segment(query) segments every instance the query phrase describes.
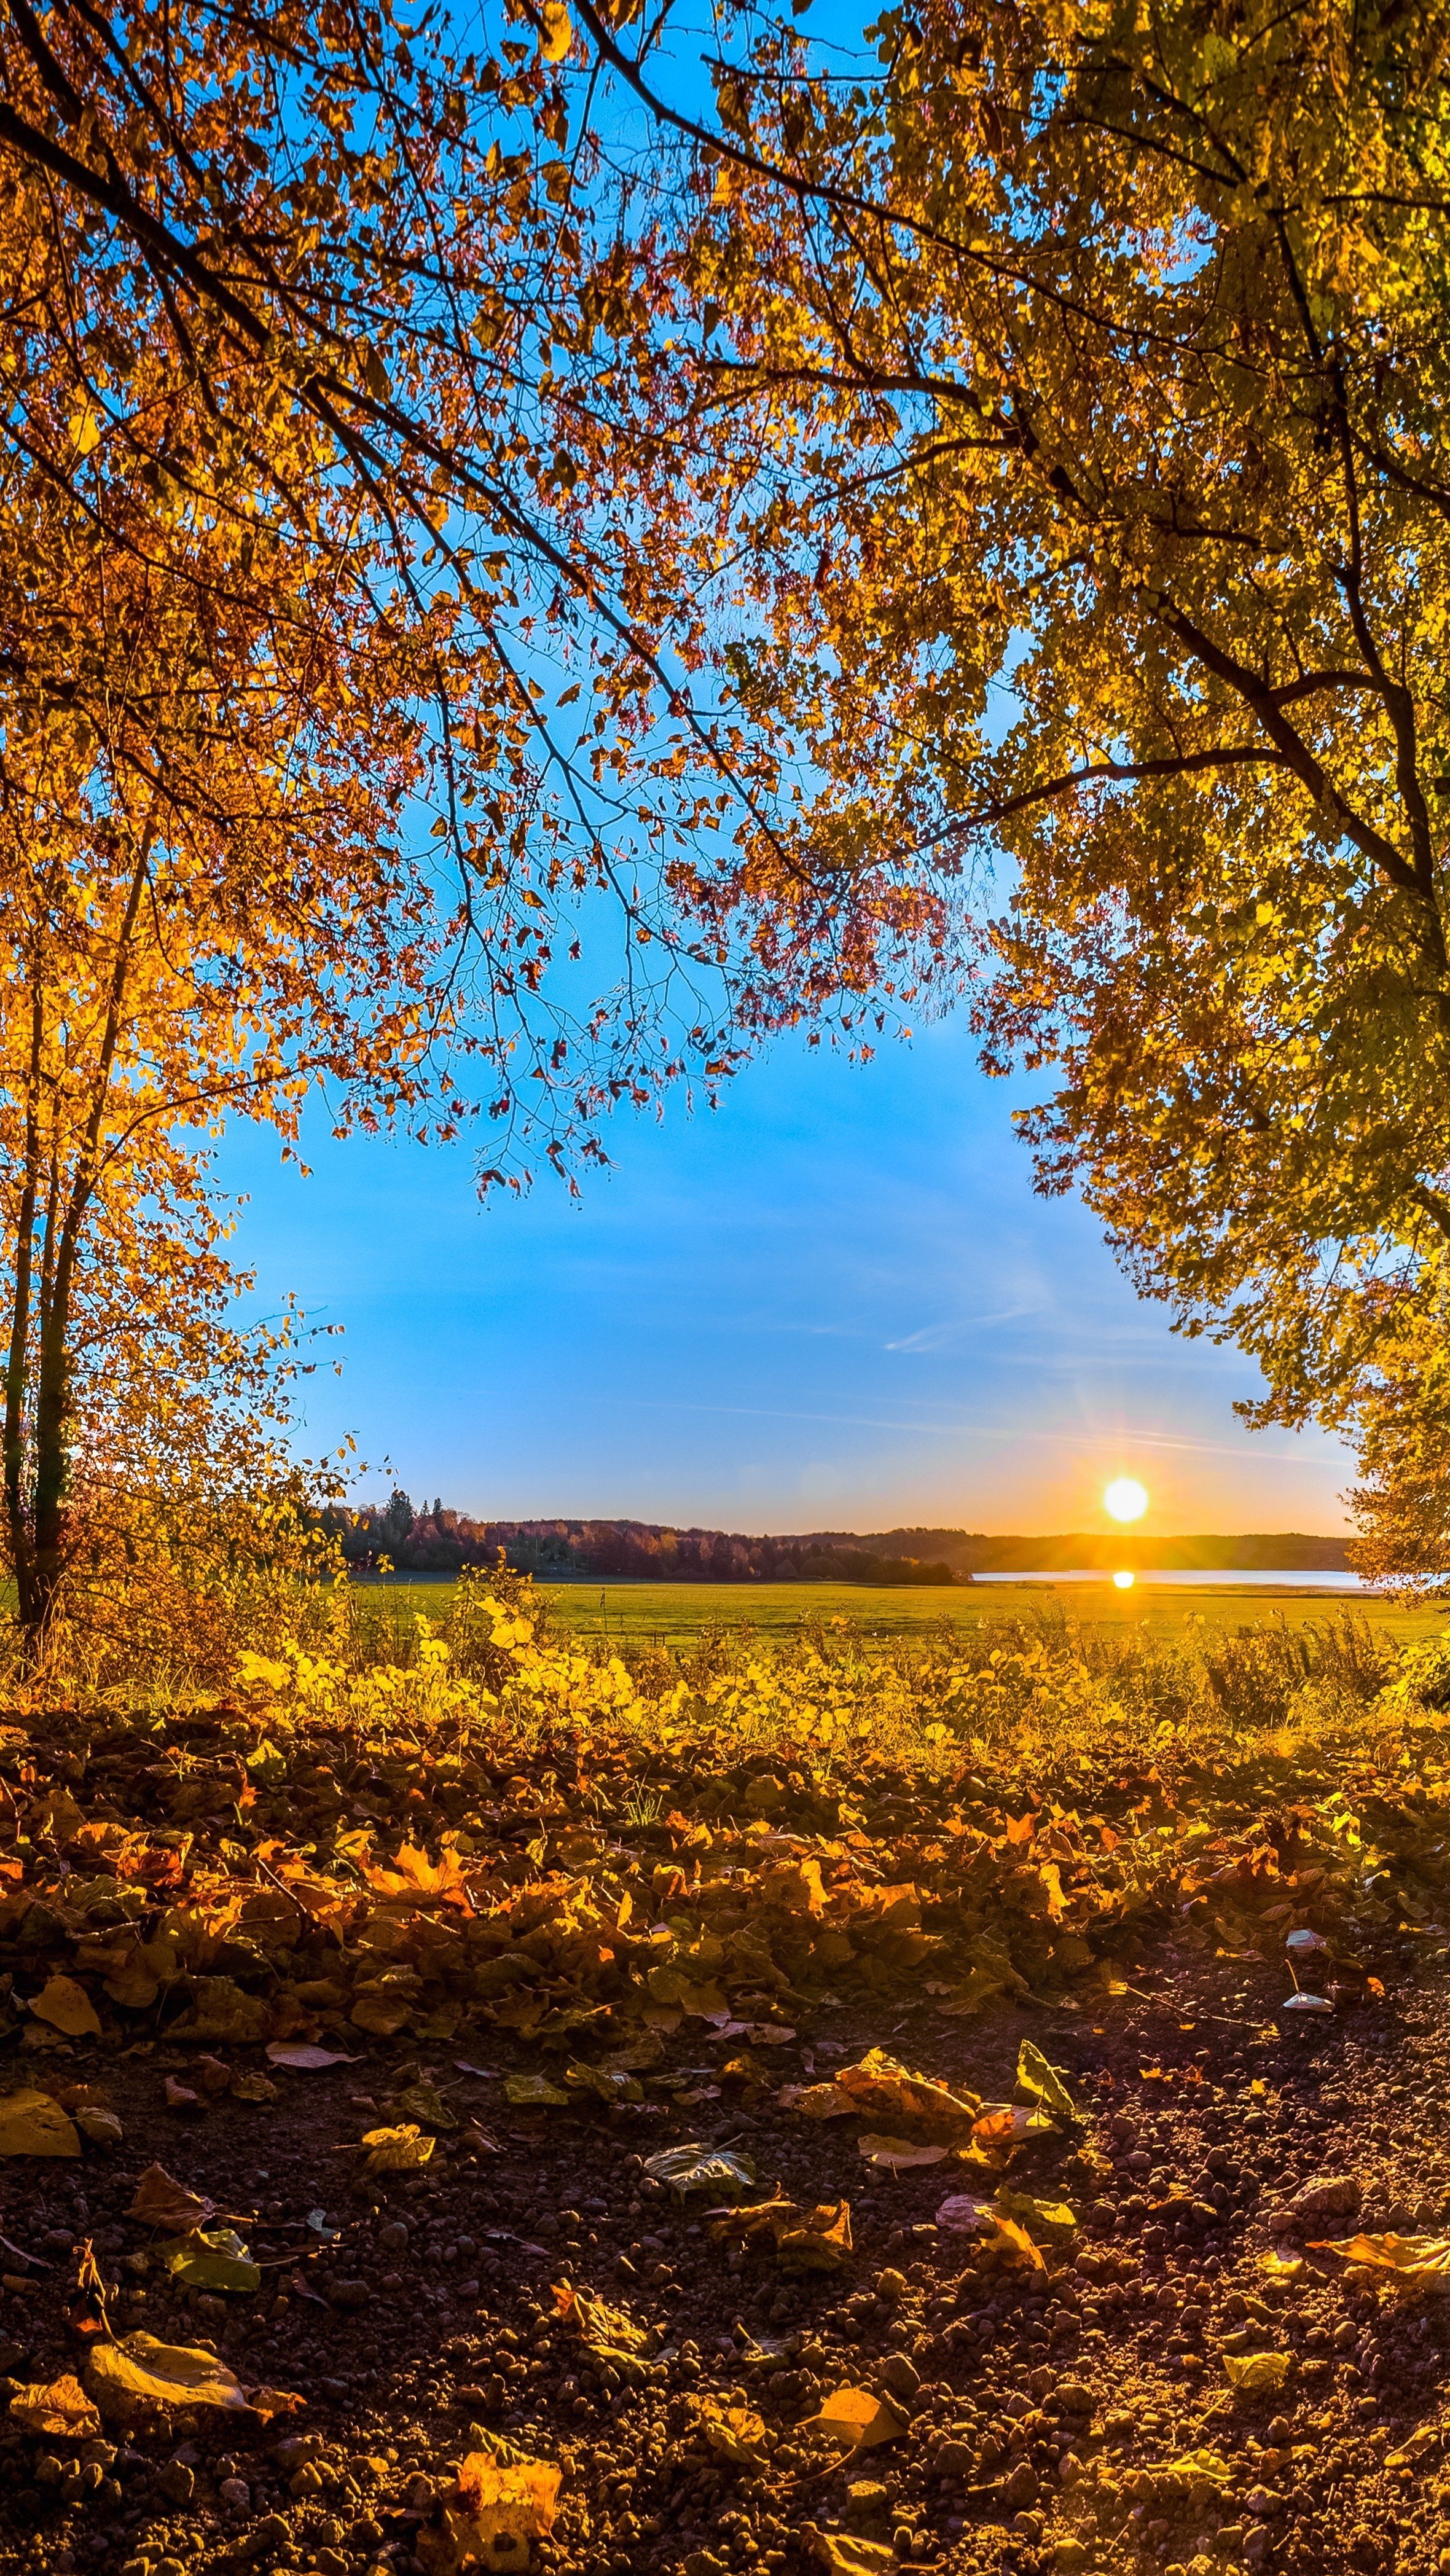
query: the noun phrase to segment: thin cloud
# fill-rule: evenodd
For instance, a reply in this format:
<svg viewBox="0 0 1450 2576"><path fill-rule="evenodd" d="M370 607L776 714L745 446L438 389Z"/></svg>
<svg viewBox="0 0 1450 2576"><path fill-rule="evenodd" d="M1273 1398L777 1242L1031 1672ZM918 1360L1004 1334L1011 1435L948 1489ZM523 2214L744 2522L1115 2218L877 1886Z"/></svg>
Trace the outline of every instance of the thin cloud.
<svg viewBox="0 0 1450 2576"><path fill-rule="evenodd" d="M1023 1302L1006 1309L923 1327L917 1332L899 1339L887 1341L883 1346L886 1351L910 1354L929 1353L948 1347L966 1333L1047 1311L1045 1301Z"/></svg>

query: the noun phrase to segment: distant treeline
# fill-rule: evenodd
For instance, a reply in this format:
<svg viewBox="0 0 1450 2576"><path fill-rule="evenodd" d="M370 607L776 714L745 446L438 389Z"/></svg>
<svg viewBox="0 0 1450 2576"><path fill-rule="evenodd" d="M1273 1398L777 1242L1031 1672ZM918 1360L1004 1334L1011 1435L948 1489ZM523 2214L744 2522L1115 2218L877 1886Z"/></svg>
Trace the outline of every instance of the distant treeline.
<svg viewBox="0 0 1450 2576"><path fill-rule="evenodd" d="M819 1581L925 1585L967 1584L976 1573L1155 1567L1163 1570L1342 1571L1346 1566L1345 1540L1294 1533L1158 1538L1139 1535L992 1536L952 1529L914 1528L871 1534L822 1532L791 1536L756 1536L617 1520L481 1520L434 1503L415 1508L407 1494L396 1490L385 1505L365 1507L350 1518L328 1515L347 1562L364 1570L385 1557L399 1571L446 1572L493 1563L502 1547L511 1566L543 1576L705 1581Z"/></svg>

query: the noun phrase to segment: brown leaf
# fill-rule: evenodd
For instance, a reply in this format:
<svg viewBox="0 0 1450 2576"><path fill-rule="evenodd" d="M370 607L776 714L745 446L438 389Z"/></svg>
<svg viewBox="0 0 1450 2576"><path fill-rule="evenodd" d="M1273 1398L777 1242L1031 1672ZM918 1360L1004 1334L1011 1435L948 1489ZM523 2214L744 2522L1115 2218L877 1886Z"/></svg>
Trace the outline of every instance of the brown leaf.
<svg viewBox="0 0 1450 2576"><path fill-rule="evenodd" d="M215 2212L215 2204L208 2198L197 2195L175 2180L158 2164L152 2164L140 2175L127 2215L173 2236L185 2235L201 2227Z"/></svg>

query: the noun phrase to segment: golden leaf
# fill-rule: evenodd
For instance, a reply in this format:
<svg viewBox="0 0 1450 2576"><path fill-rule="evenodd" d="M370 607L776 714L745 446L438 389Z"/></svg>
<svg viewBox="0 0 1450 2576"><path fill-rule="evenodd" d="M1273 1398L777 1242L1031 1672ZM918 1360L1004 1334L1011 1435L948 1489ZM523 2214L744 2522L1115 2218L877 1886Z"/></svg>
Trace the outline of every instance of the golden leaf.
<svg viewBox="0 0 1450 2576"><path fill-rule="evenodd" d="M569 11L563 0L543 0L541 11L541 51L545 60L554 63L563 61L569 53L573 38L573 29Z"/></svg>
<svg viewBox="0 0 1450 2576"><path fill-rule="evenodd" d="M1226 2354L1222 2356L1227 2377L1234 2387L1246 2394L1255 2395L1277 2391L1283 2385L1291 2366L1291 2356L1282 2353L1265 2351L1246 2355Z"/></svg>
<svg viewBox="0 0 1450 2576"><path fill-rule="evenodd" d="M94 2347L86 2364L86 2387L105 2417L123 2422L154 2407L242 2411L248 2403L234 2374L215 2354L201 2349L167 2344L146 2333L138 2332Z"/></svg>
<svg viewBox="0 0 1450 2576"><path fill-rule="evenodd" d="M944 2160L950 2151L943 2143L922 2144L899 2138L865 2132L857 2140L858 2154L875 2169L892 2172L934 2165Z"/></svg>
<svg viewBox="0 0 1450 2576"><path fill-rule="evenodd" d="M820 2409L797 2426L797 2434L815 2435L840 2443L853 2452L882 2445L898 2439L905 2430L908 2420L889 2398L850 2386L838 2389L823 2399Z"/></svg>
<svg viewBox="0 0 1450 2576"><path fill-rule="evenodd" d="M1309 2250L1330 2252L1347 2263L1386 2274L1407 2282L1450 2281L1450 2239L1390 2234L1359 2234L1344 2240L1315 2242Z"/></svg>
<svg viewBox="0 0 1450 2576"><path fill-rule="evenodd" d="M23 2156L53 2158L79 2156L81 2143L74 2123L47 2094L26 2088L0 2098L0 2156Z"/></svg>
<svg viewBox="0 0 1450 2576"><path fill-rule="evenodd" d="M423 2133L415 2123L390 2127L380 2127L365 2133L361 2143L369 2152L363 2169L368 2173L379 2173L416 2170L426 2164L432 2156L436 2142L433 2135Z"/></svg>
<svg viewBox="0 0 1450 2576"><path fill-rule="evenodd" d="M102 2428L99 2412L73 2375L65 2375L53 2382L22 2387L10 2402L10 2415L28 2431L36 2435L78 2443L98 2437Z"/></svg>
<svg viewBox="0 0 1450 2576"><path fill-rule="evenodd" d="M29 2007L32 2015L69 2036L100 2036L102 2025L86 1990L73 1978L59 1973L50 1977L41 1992L32 1999Z"/></svg>

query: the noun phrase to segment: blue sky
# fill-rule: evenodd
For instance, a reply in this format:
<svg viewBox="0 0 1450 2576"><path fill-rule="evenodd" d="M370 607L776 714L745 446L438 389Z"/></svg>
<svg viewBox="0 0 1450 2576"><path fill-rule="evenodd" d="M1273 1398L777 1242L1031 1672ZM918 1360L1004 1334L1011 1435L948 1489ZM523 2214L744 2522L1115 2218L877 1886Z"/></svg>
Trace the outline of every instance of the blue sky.
<svg viewBox="0 0 1450 2576"><path fill-rule="evenodd" d="M1340 1529L1351 1461L1322 1435L1246 1434L1231 1408L1257 1381L1240 1355L1172 1335L1162 1310L1135 1299L1080 1205L1033 1196L1028 1157L1010 1134L1011 1086L984 1080L959 1019L885 1047L867 1068L787 1046L739 1079L719 1112L617 1121L607 1139L615 1169L585 1181L582 1205L545 1178L523 1202L476 1200L470 1152L307 1136L312 1179L283 1168L269 1139L234 1136L224 1176L250 1196L236 1243L268 1305L294 1289L314 1320L343 1324L344 1375L311 1381L308 1445L353 1432L375 1470L361 1490L384 1491L386 1458L411 1493L502 1516L584 1512L756 1530L939 1524L1003 1531L1104 1527L1100 1490L1113 1473L1138 1474L1153 1496L1150 1530Z"/></svg>

